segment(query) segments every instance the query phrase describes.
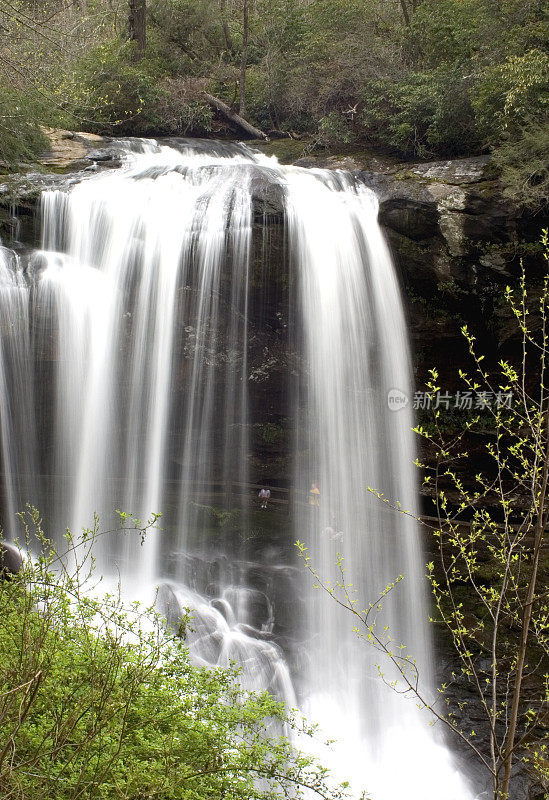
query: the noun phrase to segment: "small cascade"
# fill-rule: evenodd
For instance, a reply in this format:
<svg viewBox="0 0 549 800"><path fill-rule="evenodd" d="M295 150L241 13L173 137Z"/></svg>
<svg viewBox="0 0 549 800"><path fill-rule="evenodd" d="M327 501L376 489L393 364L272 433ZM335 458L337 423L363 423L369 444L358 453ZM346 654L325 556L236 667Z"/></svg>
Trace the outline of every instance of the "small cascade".
<svg viewBox="0 0 549 800"><path fill-rule="evenodd" d="M24 510L26 503L37 504L40 497L40 483L38 479L38 461L30 316L30 289L20 260L14 252L0 246L0 424L3 482L4 532L8 538L14 539L21 531L17 523L16 513Z"/></svg>
<svg viewBox="0 0 549 800"><path fill-rule="evenodd" d="M413 418L409 405L395 412L388 403L392 389L411 397L410 370L406 330L398 286L390 255L377 222L378 203L372 192L348 175L296 170L288 175L287 210L293 265L300 283L296 311L307 366L300 393L295 478L308 502L296 505L296 534L307 546L311 565L327 588L315 588L311 579L307 601L308 618L304 630L308 660L305 711L328 735L341 739L335 755L325 754L358 789L372 791L372 797L387 800L402 796L436 800L443 784L447 800L467 797L467 789L434 737L421 735L430 717L418 710L419 703L388 659L367 642L370 624L393 651L412 659L416 666L407 671L413 683L417 673L423 697L432 703L433 674L424 570L414 516L416 492L412 436ZM360 613L398 581L371 613L367 626L338 604L327 589L334 586L334 596ZM404 748L408 769L394 773L395 751ZM391 510L376 496L380 493L407 513ZM443 764L439 777L428 783L438 765Z"/></svg>
<svg viewBox="0 0 549 800"><path fill-rule="evenodd" d="M421 546L412 517L392 513L368 490L370 486L414 513L415 494L411 410L391 411L386 400L391 389L411 395L407 338L396 276L377 219L375 195L351 174L286 167L245 147L180 141L167 146L146 140L122 144L124 167L84 178L65 191L48 191L42 197L42 247L21 260L0 248L0 415L5 529L15 535L15 512L28 501L38 504L52 532L89 526L96 512L107 529L117 508L143 519L162 511L162 530L151 531L142 544L130 535L100 537L95 558L106 579L119 580L131 599L149 598L158 586L158 606L177 631L184 608L191 608L194 622L184 630L195 660L202 664L224 666L237 659L245 687L269 690L291 706L298 705L335 745L318 753L342 780L351 778L354 798L367 789L375 800L470 800L472 795L417 703L389 689L378 676L376 654L353 633L353 621L299 564L292 544L298 539L306 543L313 565L325 580L337 579L337 553L343 554L346 580L356 588L361 605L372 601L401 574L403 578L384 600L378 623L416 659L426 695L433 691L432 660ZM290 465L280 486L291 505L254 511L249 494L263 458L253 438L265 412L289 419L290 444L281 444L278 463ZM266 329L278 351L271 353L262 338ZM271 242L272 220L277 220L278 244ZM267 374L280 368L276 389Z"/></svg>

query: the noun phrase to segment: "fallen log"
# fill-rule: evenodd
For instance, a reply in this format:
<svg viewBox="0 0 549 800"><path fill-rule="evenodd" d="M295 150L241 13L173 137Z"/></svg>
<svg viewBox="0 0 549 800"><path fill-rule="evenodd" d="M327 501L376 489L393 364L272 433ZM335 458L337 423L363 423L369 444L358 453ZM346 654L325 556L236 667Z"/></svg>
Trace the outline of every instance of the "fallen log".
<svg viewBox="0 0 549 800"><path fill-rule="evenodd" d="M227 104L206 92L203 92L202 95L210 105L225 117L232 123L240 128L253 138L268 140L269 138L266 133L255 127L248 122L242 117L231 109Z"/></svg>

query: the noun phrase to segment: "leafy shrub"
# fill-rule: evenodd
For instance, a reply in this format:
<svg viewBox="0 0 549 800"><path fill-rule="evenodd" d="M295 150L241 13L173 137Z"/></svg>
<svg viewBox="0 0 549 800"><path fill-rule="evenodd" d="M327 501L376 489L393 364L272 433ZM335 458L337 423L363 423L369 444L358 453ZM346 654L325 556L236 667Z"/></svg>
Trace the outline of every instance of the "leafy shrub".
<svg viewBox="0 0 549 800"><path fill-rule="evenodd" d="M245 800L303 796L301 788L308 785L322 797L341 798L343 789L328 790L323 771L293 749L287 740L272 733L272 724L292 725L282 705L267 694L244 692L238 686L236 671L194 667L181 640L164 632L154 610L125 605L118 596L106 596L98 600L83 591L91 582L90 561L98 532L97 524L77 542L67 535L66 567L43 533L38 513L31 509L25 523L26 541L42 549L41 557L27 560L21 574L0 583L0 792L4 800L96 800L161 797L166 800ZM148 526L135 523L143 536Z"/></svg>
<svg viewBox="0 0 549 800"><path fill-rule="evenodd" d="M493 144L499 141L503 135L516 133L527 118L544 116L549 109L549 55L538 50L531 50L521 56L511 56L503 63L487 69L479 83L473 102L478 124L485 141Z"/></svg>
<svg viewBox="0 0 549 800"><path fill-rule="evenodd" d="M158 111L158 105L162 98L160 83L166 74L160 59L148 57L139 61L133 59L135 45L131 42L123 42L117 39L106 43L91 51L82 60L60 88L59 94L69 113L80 126L89 127L100 133L110 133L143 135L155 129L161 121Z"/></svg>
<svg viewBox="0 0 549 800"><path fill-rule="evenodd" d="M26 160L34 160L38 154L47 147L48 141L38 125L38 120L46 121L49 117L40 99L26 92L3 89L0 95L0 161L7 165L12 165L19 161Z"/></svg>
<svg viewBox="0 0 549 800"><path fill-rule="evenodd" d="M351 142L353 138L353 134L349 127L347 119L339 112L333 111L321 119L319 125L318 144L323 145L346 144Z"/></svg>
<svg viewBox="0 0 549 800"><path fill-rule="evenodd" d="M500 168L505 195L518 204L537 210L549 202L549 117L539 120L531 120L524 124L518 136L502 143L493 152L494 163Z"/></svg>
<svg viewBox="0 0 549 800"><path fill-rule="evenodd" d="M490 21L489 7L478 0L425 0L418 8L412 19L412 24L406 35L408 47L425 66L432 68L443 63L462 63L468 60L479 48L483 33Z"/></svg>
<svg viewBox="0 0 549 800"><path fill-rule="evenodd" d="M272 128L274 124L273 115L273 107L270 82L267 75L254 64L247 69L246 84L246 103L247 113L255 122L260 128Z"/></svg>
<svg viewBox="0 0 549 800"><path fill-rule="evenodd" d="M396 83L389 79L368 83L363 89L363 100L364 104L361 121L368 135L376 140L394 147L407 154L424 156L439 152L446 155L457 155L471 151L480 145L471 108L469 79L464 78L458 67L442 67L428 72L412 72Z"/></svg>

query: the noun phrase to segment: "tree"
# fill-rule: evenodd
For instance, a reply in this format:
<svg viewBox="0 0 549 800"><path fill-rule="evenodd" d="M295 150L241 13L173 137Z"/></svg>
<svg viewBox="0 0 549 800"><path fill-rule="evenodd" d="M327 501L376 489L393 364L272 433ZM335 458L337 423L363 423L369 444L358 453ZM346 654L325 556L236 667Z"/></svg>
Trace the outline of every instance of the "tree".
<svg viewBox="0 0 549 800"><path fill-rule="evenodd" d="M406 0L400 0L400 3L403 15L404 20L407 27L409 27L411 23L410 14L406 2Z"/></svg>
<svg viewBox="0 0 549 800"><path fill-rule="evenodd" d="M226 13L226 0L220 0L220 8L221 22L226 45L229 53L232 54L234 51L234 45Z"/></svg>
<svg viewBox="0 0 549 800"><path fill-rule="evenodd" d="M518 289L506 288L505 299L517 325L522 348L516 365L506 358L499 361L497 379L484 366L484 357L476 352L475 337L463 327L474 365L473 375L460 371L465 390L484 404L484 412L468 419L460 432L449 438L443 423L444 406L438 407L439 388L435 369L427 386L433 410L432 421L415 428L434 454L429 464L417 462L436 501L437 519L433 533L438 546L438 561L427 564L436 611L434 621L445 626L461 667L453 679L465 681L482 709L489 745L485 750L475 730L467 730L461 722L468 705L453 698L451 682L439 688L443 709L429 701L414 659L405 653L377 621L388 593L397 591L401 576L383 590L378 598L361 609L356 591L346 584L343 559L339 557L339 579L333 586L326 583L311 564L304 544L296 543L317 583L354 616L360 637L389 659L399 674L399 685L412 694L470 747L491 774L494 800L510 799L512 767L517 762L527 763L548 779L548 745L539 729L548 723L549 683L549 564L543 560L543 548L549 540L549 335L548 331L549 273L529 293L523 268ZM464 440L477 429L487 436L485 451L489 465L472 477ZM373 494L400 513L408 514L397 503L370 489ZM545 263L549 263L548 231L542 237Z"/></svg>
<svg viewBox="0 0 549 800"><path fill-rule="evenodd" d="M141 60L144 56L146 48L146 0L129 0L129 38L136 43L136 60Z"/></svg>
<svg viewBox="0 0 549 800"><path fill-rule="evenodd" d="M118 592L100 596L93 568L93 551L100 533L97 521L76 540L67 532L63 550L59 554L44 533L38 511L31 509L22 516L25 543L35 552L18 574L0 582L0 794L6 800L77 800L94 800L98 797L161 797L171 800L264 799L301 796L310 789L320 797L344 800L345 788L328 786L325 770L316 767L313 760L298 753L281 734L285 727L302 726L269 694L245 692L239 687L237 670L208 669L194 666L182 639L166 631L155 609L125 604ZM144 524L121 513L121 528L110 533L145 536L157 517Z"/></svg>
<svg viewBox="0 0 549 800"><path fill-rule="evenodd" d="M246 116L246 75L248 55L249 18L249 0L243 0L243 24L242 49L239 88L239 114L242 118Z"/></svg>

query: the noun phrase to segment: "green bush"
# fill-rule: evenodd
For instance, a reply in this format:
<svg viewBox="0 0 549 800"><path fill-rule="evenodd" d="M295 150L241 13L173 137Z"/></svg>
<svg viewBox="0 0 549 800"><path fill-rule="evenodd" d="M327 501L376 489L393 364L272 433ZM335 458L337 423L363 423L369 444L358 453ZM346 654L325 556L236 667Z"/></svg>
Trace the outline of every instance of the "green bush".
<svg viewBox="0 0 549 800"><path fill-rule="evenodd" d="M517 137L504 142L493 150L493 162L500 168L505 195L519 205L536 210L549 203L549 116L540 120L531 120L525 123Z"/></svg>
<svg viewBox="0 0 549 800"><path fill-rule="evenodd" d="M476 0L425 0L413 16L410 30L406 32L406 38L409 49L416 54L416 58L427 68L432 68L444 63L463 63L470 59L481 47L481 42L493 16L487 4Z"/></svg>
<svg viewBox="0 0 549 800"><path fill-rule="evenodd" d="M261 129L268 129L274 127L273 112L273 107L270 82L266 73L255 65L253 65L247 69L246 84L246 101L247 113Z"/></svg>
<svg viewBox="0 0 549 800"><path fill-rule="evenodd" d="M549 106L549 55L539 50L531 50L521 56L511 56L503 63L487 69L478 83L473 102L478 125L485 142L495 145L504 135L517 133L526 119L546 116Z"/></svg>
<svg viewBox="0 0 549 800"><path fill-rule="evenodd" d="M70 86L66 85L61 89L64 97L69 99L74 121L82 127L109 134L145 136L150 135L208 135L211 129L212 117L211 110L200 94L205 82L189 77L173 77L169 75L169 64L160 53L162 42L152 36L147 57L138 61L132 60L133 44L118 40L109 42L94 51L78 65Z"/></svg>
<svg viewBox="0 0 549 800"><path fill-rule="evenodd" d="M98 531L97 525L77 542L68 535L66 556L61 560L43 534L37 512L31 509L26 520L26 540L43 549L40 558L27 561L20 575L0 582L0 792L3 800L94 800L162 798L168 800L245 800L301 796L304 785L326 798L343 798L343 789L327 789L324 772L294 750L286 739L269 732L275 722L281 727L293 725L281 704L268 695L241 691L235 670L196 668L181 640L166 633L152 610L125 606L118 596L106 596L98 600L83 591L91 580L89 565ZM137 524L142 535L147 527Z"/></svg>
<svg viewBox="0 0 549 800"><path fill-rule="evenodd" d="M89 52L59 88L59 97L78 126L92 129L99 133L144 135L156 129L161 121L158 111L158 105L162 98L160 83L166 74L164 66L159 58L149 57L138 61L134 60L135 44L117 39L108 42Z"/></svg>
<svg viewBox="0 0 549 800"><path fill-rule="evenodd" d="M426 156L438 153L451 156L470 152L479 147L479 139L475 126L471 107L469 79L463 77L459 67L446 66L426 72L411 72L398 82L387 79L366 84L363 90L363 109L361 121L367 135L377 141L396 148L405 154Z"/></svg>
<svg viewBox="0 0 549 800"><path fill-rule="evenodd" d="M347 119L339 112L333 111L321 119L319 125L319 131L317 140L319 144L328 146L342 144L347 144L351 142L353 138L353 134L349 126Z"/></svg>
<svg viewBox="0 0 549 800"><path fill-rule="evenodd" d="M501 143L504 138L511 142L516 140L528 119L542 119L547 112L549 77L549 56L546 50L548 19L542 2L507 0L495 9L487 0L424 0L412 16L412 24L403 34L404 51L407 60L398 76L394 74L375 81L366 81L362 91L364 106L362 119L366 134L377 142L388 144L409 155L430 156L471 154Z"/></svg>
<svg viewBox="0 0 549 800"><path fill-rule="evenodd" d="M32 161L47 147L48 141L39 126L38 121L46 122L49 116L40 99L28 93L3 88L0 94L0 160L4 165L11 166L20 161Z"/></svg>

